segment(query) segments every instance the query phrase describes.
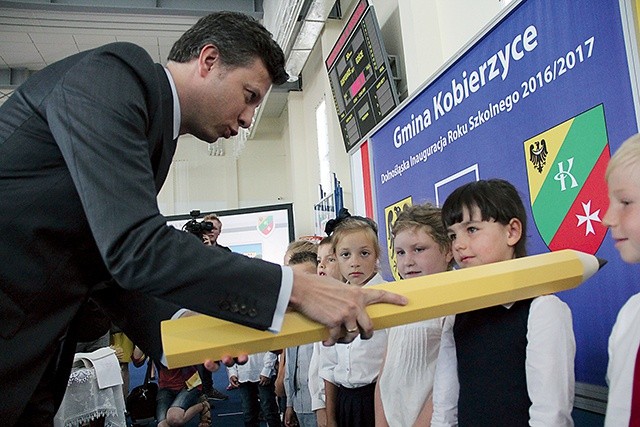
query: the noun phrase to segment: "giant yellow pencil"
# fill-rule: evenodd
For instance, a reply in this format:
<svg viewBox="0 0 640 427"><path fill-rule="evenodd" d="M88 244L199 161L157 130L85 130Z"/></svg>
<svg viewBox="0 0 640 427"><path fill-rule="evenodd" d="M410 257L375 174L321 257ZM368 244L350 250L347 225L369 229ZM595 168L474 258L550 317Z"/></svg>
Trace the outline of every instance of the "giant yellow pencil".
<svg viewBox="0 0 640 427"><path fill-rule="evenodd" d="M574 288L599 270L600 262L595 256L572 250L561 250L507 261L372 286L406 296L409 302L405 307L388 304L375 304L367 307L367 311L373 322L376 330L452 314L465 312ZM201 315L162 322L162 336L165 355L170 368L199 364L208 359L215 360L227 355L250 354L300 345L325 340L328 336L328 331L324 326L308 319L297 313L286 313L281 333L275 334L250 328L207 316Z"/></svg>

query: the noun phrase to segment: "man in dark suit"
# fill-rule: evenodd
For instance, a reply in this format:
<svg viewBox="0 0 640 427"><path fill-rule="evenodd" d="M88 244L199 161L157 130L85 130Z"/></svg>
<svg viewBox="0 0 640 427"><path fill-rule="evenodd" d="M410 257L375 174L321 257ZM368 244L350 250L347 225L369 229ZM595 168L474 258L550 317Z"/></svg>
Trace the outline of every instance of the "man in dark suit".
<svg viewBox="0 0 640 427"><path fill-rule="evenodd" d="M403 298L379 291L367 291L291 271L285 267L206 247L194 236L168 227L156 204L156 195L167 175L178 135L188 133L208 142L235 135L240 127L249 127L255 110L271 85L285 82L284 55L267 31L257 21L243 15L223 12L203 17L174 44L166 68L154 63L142 48L128 43L115 43L74 55L49 66L27 79L0 108L0 378L0 417L4 425L50 425L69 374L75 331L82 326L72 320L90 294L135 343L157 360L161 355L159 320L170 317L177 307L184 307L251 327L278 331L287 305L330 327L327 343L371 336L372 324L364 309L367 304L383 301L401 303Z"/></svg>

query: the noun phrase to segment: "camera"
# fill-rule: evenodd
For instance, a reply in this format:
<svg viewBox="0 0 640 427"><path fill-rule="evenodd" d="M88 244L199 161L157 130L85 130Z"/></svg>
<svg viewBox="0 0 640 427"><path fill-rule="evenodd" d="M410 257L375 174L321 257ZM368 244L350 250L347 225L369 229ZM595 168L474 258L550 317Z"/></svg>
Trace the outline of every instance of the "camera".
<svg viewBox="0 0 640 427"><path fill-rule="evenodd" d="M197 236L202 239L203 234L213 229L213 223L206 221L197 221L197 219L200 215L200 210L192 210L190 213L191 218L182 228L182 230L188 232Z"/></svg>

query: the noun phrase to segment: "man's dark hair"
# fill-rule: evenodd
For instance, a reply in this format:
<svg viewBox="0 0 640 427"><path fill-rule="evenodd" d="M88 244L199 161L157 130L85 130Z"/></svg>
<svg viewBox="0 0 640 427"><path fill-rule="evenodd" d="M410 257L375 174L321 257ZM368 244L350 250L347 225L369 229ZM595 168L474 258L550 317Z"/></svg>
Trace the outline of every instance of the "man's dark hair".
<svg viewBox="0 0 640 427"><path fill-rule="evenodd" d="M317 254L313 252L309 251L303 251L292 254L288 264L291 265L304 264L302 263L311 262L317 266L318 261L317 260Z"/></svg>
<svg viewBox="0 0 640 427"><path fill-rule="evenodd" d="M234 12L216 12L201 18L174 43L167 60L183 63L198 57L202 48L208 44L213 44L218 50L223 64L232 67L241 67L249 65L256 58L260 58L264 63L274 85L280 85L286 82L289 76L285 70L285 60L283 51L270 34L257 20L245 14Z"/></svg>
<svg viewBox="0 0 640 427"><path fill-rule="evenodd" d="M521 198L516 188L510 182L500 179L491 179L489 180L481 180L465 184L453 191L447 198L442 207L442 218L445 228L463 221L463 211L465 207L470 213L476 206L479 210L483 221L493 220L506 226L514 217L522 223L522 235L515 247L515 257L523 257L527 255L526 246L527 215Z"/></svg>

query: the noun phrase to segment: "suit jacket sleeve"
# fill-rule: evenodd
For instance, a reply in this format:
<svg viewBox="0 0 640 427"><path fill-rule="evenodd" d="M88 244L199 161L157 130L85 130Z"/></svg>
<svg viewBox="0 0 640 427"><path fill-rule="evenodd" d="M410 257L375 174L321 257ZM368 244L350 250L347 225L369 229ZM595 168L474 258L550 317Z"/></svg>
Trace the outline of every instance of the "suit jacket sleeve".
<svg viewBox="0 0 640 427"><path fill-rule="evenodd" d="M112 283L111 285L92 293L91 297L100 307L116 326L121 329L134 344L141 348L144 353L155 360L160 360L163 354L160 333L160 322L170 318L181 308L163 300L149 296L137 291L128 291Z"/></svg>
<svg viewBox="0 0 640 427"><path fill-rule="evenodd" d="M169 88L166 75L157 72L152 62L144 50L133 45L118 43L98 49L74 65L49 96L46 114L51 131L61 151L79 196L88 223L103 261L113 278L124 288L164 299L179 306L264 330L270 326L277 300L282 273L280 266L240 255L207 249L196 237L167 226L165 218L160 214L156 199L156 165L152 164L152 153L156 145L172 139L159 130L174 119L172 108L163 108L161 97Z"/></svg>

